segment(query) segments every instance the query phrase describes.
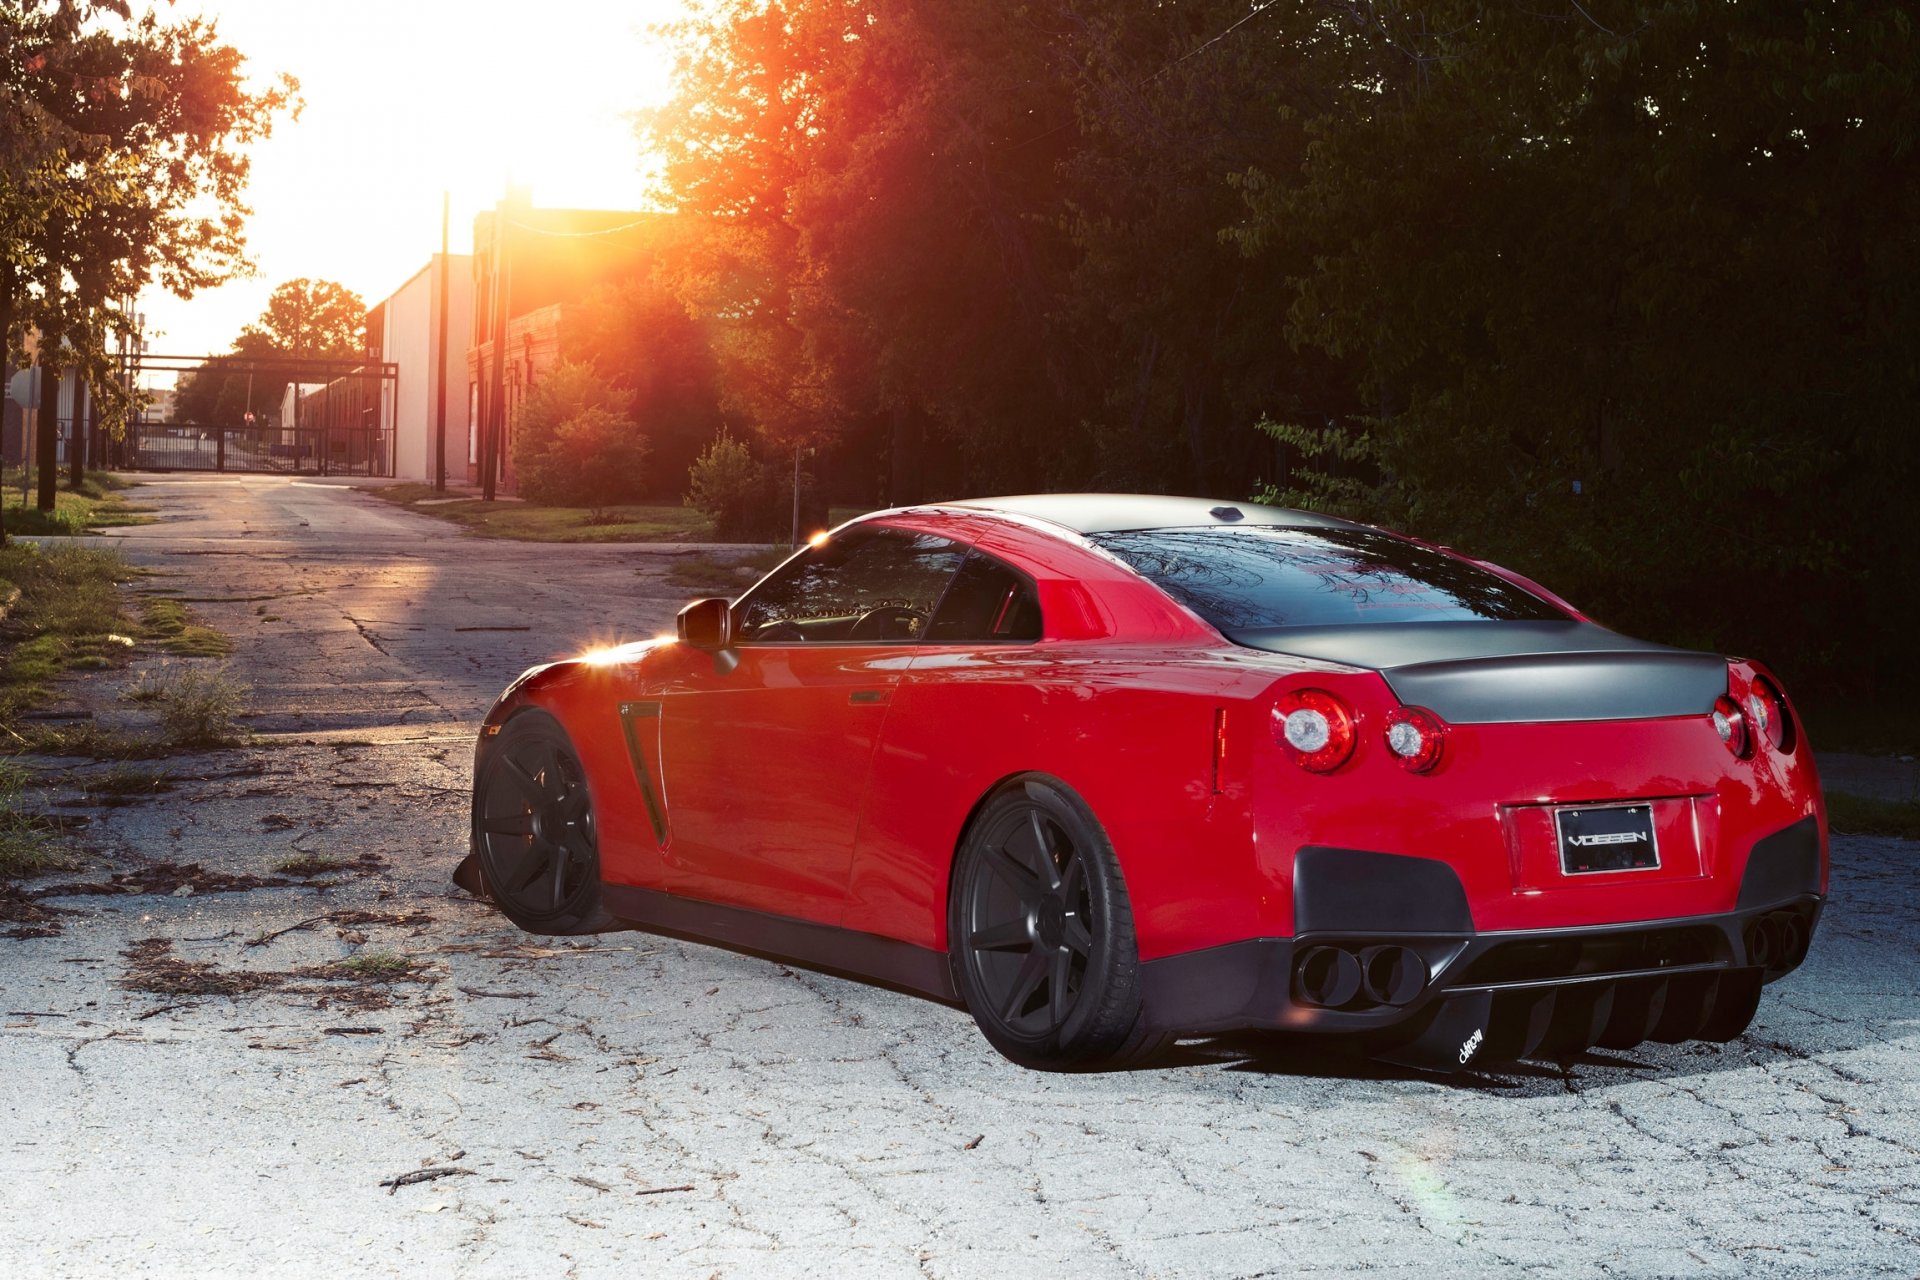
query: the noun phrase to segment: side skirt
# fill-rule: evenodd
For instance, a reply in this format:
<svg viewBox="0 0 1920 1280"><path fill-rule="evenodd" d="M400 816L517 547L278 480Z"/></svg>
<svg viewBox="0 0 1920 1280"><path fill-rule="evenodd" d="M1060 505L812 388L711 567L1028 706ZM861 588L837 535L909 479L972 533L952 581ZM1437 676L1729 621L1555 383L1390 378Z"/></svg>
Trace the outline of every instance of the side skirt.
<svg viewBox="0 0 1920 1280"><path fill-rule="evenodd" d="M741 952L778 959L952 1003L959 1001L946 953L878 935L736 907L715 904L648 889L604 883L602 896L606 909L625 923L650 931L677 936Z"/></svg>

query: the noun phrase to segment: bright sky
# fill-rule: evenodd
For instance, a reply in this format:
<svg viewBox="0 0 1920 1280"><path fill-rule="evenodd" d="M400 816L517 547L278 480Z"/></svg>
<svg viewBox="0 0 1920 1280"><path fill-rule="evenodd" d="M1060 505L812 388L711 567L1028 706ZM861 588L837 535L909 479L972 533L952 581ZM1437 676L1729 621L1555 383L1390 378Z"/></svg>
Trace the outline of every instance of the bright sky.
<svg viewBox="0 0 1920 1280"><path fill-rule="evenodd" d="M257 318L273 285L300 276L338 280L373 304L391 294L439 250L442 190L452 193L451 251L469 251L474 213L492 207L508 181L528 186L538 207L644 208L646 184L628 113L665 99L671 59L646 28L682 14L688 0L550 0L546 4L491 0L180 0L162 13L202 12L216 21L222 38L245 53L257 81L288 71L300 79L305 108L298 122L283 121L253 155L249 247L259 273L183 302L156 288L143 297L151 351L177 355L226 350L242 326Z"/></svg>

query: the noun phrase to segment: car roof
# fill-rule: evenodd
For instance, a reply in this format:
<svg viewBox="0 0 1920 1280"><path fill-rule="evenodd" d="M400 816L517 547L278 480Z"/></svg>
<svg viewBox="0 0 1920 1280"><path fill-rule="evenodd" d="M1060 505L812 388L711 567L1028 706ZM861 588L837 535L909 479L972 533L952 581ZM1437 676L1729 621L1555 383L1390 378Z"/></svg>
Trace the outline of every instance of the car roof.
<svg viewBox="0 0 1920 1280"><path fill-rule="evenodd" d="M1084 535L1171 528L1261 526L1316 528L1362 528L1352 522L1316 513L1249 503L1164 495L1065 493L986 498L928 504L942 508L1007 514L1059 525Z"/></svg>

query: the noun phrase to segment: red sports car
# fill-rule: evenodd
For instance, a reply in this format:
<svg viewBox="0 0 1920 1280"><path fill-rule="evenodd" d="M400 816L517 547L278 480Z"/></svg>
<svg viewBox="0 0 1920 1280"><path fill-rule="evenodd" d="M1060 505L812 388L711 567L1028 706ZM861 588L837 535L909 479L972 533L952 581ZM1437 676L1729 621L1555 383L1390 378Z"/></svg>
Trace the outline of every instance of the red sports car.
<svg viewBox="0 0 1920 1280"><path fill-rule="evenodd" d="M472 848L461 875L525 929L556 934L634 925L788 958L965 1004L996 1049L1029 1067L1078 1068L1134 1061L1176 1037L1258 1027L1357 1037L1381 1056L1434 1068L1741 1033L1763 987L1802 963L1827 890L1826 820L1810 749L1778 682L1758 663L1650 644L1609 631L1525 577L1401 535L1313 513L1172 497L1053 495L923 505L863 516L791 557L736 601L701 599L679 613L678 634L535 668L514 681L486 718L476 755Z"/></svg>

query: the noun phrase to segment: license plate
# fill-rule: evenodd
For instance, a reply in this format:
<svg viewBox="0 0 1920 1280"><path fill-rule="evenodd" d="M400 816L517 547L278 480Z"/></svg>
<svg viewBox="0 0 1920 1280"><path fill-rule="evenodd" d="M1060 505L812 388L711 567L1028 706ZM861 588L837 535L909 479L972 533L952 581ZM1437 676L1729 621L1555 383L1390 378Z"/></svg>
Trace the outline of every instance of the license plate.
<svg viewBox="0 0 1920 1280"><path fill-rule="evenodd" d="M1562 869L1567 875L1657 869L1659 862L1651 805L1639 805L1555 809L1555 819Z"/></svg>

